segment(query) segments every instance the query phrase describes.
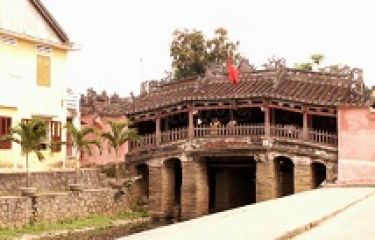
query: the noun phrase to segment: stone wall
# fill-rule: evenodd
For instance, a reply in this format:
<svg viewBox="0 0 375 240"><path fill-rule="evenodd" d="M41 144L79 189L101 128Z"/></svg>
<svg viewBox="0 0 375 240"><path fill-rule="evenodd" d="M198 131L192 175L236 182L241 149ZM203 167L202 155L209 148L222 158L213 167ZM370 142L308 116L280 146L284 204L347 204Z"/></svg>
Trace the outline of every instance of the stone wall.
<svg viewBox="0 0 375 240"><path fill-rule="evenodd" d="M37 223L53 223L61 220L82 218L97 214L115 214L128 208L127 196L118 193L118 191L110 189L94 189L90 190L85 190L81 192L72 192L56 193L44 194L34 197L35 219L33 220Z"/></svg>
<svg viewBox="0 0 375 240"><path fill-rule="evenodd" d="M30 181L31 185L38 188L38 191L44 192L57 191L64 191L68 189L68 185L74 182L75 176L75 170L60 170L62 171L40 172L35 172L31 173L31 179ZM0 173L0 196L9 195L20 195L19 188L26 185L25 173ZM102 182L103 180L98 169L80 169L80 180L86 188L99 188L103 186Z"/></svg>
<svg viewBox="0 0 375 240"><path fill-rule="evenodd" d="M0 228L6 228L23 227L28 225L31 223L53 223L65 220L84 218L93 215L112 215L127 210L129 206L128 196L125 194L121 194L116 190L104 188L100 189L85 190L81 192L68 192L41 194L34 197L23 197L11 196L0 197Z"/></svg>
<svg viewBox="0 0 375 240"><path fill-rule="evenodd" d="M32 214L32 203L31 198L25 197L10 196L8 197L0 197L0 228L10 227L8 228L22 227L27 226L30 222Z"/></svg>

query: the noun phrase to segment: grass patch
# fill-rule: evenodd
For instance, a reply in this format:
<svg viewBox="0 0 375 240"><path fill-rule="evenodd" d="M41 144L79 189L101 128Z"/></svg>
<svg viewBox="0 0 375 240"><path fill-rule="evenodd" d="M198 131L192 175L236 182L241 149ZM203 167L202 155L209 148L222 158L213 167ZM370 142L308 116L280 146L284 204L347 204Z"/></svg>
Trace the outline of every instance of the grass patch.
<svg viewBox="0 0 375 240"><path fill-rule="evenodd" d="M149 215L148 211L143 209L142 210L136 211L126 211L122 212L112 218L117 219L124 219L122 220L130 219L134 219L144 217L148 217Z"/></svg>
<svg viewBox="0 0 375 240"><path fill-rule="evenodd" d="M0 240L11 239L18 236L25 234L40 234L44 232L48 232L62 230L69 230L80 229L88 227L99 227L103 228L111 225L114 220L127 220L134 219L142 217L148 217L148 211L135 212L129 211L125 211L115 216L92 216L84 219L68 220L55 223L47 224L37 224L22 228L16 229L0 229Z"/></svg>

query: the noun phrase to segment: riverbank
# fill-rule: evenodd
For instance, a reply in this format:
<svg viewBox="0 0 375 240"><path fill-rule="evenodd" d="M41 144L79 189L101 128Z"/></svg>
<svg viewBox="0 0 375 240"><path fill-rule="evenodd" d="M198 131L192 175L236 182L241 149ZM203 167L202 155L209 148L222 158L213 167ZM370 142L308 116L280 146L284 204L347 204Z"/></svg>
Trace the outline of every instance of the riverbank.
<svg viewBox="0 0 375 240"><path fill-rule="evenodd" d="M40 224L18 229L0 229L0 240L16 239L29 240L33 239L44 240L57 240L61 239L68 240L72 239L88 240L95 239L99 240L112 239L149 229L157 227L159 225L154 224L148 216L148 212L144 211L135 212L127 211L111 217L109 216L93 216L86 218L60 222L53 224Z"/></svg>

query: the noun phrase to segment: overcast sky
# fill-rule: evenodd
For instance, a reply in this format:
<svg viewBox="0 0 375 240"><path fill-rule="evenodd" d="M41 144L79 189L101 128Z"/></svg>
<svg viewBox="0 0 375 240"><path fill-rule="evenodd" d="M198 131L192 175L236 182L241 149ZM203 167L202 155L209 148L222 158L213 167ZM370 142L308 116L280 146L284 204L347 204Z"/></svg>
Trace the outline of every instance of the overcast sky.
<svg viewBox="0 0 375 240"><path fill-rule="evenodd" d="M316 0L312 1L300 0L233 0L229 1L217 0L212 1L196 0L183 1L117 0L100 1L96 0L42 0L73 40L81 45L81 50L70 54L70 68L69 84L77 92L84 92L89 86L99 91L104 89L111 93L115 91L124 97L132 91L138 93L141 80L159 79L164 76L164 71L171 69L171 60L169 54L169 46L172 39L172 32L178 28L185 28L202 30L206 36L211 37L215 28L222 27L227 29L231 40L240 40L240 52L258 67L273 55L286 58L287 65L305 61L313 53L322 53L327 57L323 65L340 63L363 68L365 81L368 86L375 85L375 70L372 58L375 53L375 40L374 31L375 15L371 0Z"/></svg>

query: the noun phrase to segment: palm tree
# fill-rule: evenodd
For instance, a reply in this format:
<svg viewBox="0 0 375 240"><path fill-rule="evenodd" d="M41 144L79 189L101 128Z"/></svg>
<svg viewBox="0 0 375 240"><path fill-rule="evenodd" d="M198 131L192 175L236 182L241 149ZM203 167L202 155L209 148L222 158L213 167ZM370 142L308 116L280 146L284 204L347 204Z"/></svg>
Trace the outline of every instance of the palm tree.
<svg viewBox="0 0 375 240"><path fill-rule="evenodd" d="M29 121L24 121L20 123L15 127L10 129L10 133L0 138L0 141L11 141L16 143L21 146L21 153L26 156L26 187L30 187L29 157L29 153L35 153L39 160L43 160L44 158L40 148L41 144L45 143L47 136L48 130L47 123L39 119L33 119Z"/></svg>
<svg viewBox="0 0 375 240"><path fill-rule="evenodd" d="M78 185L78 179L80 164L80 160L83 152L87 152L90 155L92 155L91 146L97 146L101 152L101 147L99 141L95 139L87 139L90 134L95 134L95 130L94 129L89 127L87 128L83 128L82 130L78 129L71 123L67 123L66 126L67 130L71 137L71 141L73 148L75 151L77 159L76 164L76 174L74 183Z"/></svg>
<svg viewBox="0 0 375 240"><path fill-rule="evenodd" d="M110 152L113 148L114 149L115 153L115 172L116 182L118 182L119 178L119 163L118 161L119 153L121 146L128 142L130 140L138 140L138 135L136 129L130 128L129 129L130 122L128 121L110 121L107 123L109 123L111 130L103 133L100 135L107 141L109 149Z"/></svg>

